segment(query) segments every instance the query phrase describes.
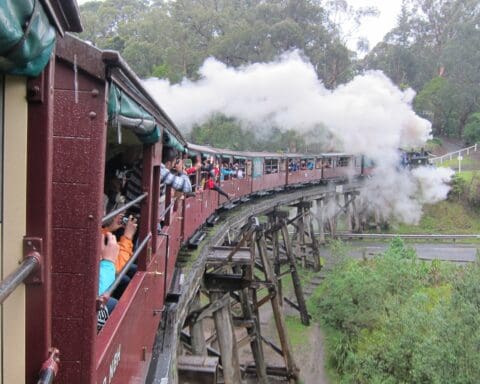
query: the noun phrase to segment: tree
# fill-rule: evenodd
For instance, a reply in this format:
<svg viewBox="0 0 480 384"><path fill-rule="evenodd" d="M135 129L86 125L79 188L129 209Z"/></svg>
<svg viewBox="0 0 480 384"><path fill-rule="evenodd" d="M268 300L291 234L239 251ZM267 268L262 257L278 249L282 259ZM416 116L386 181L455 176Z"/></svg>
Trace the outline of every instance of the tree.
<svg viewBox="0 0 480 384"><path fill-rule="evenodd" d="M463 136L467 143L471 144L475 143L480 142L480 112L476 112L476 113L471 114L468 119L463 134Z"/></svg>

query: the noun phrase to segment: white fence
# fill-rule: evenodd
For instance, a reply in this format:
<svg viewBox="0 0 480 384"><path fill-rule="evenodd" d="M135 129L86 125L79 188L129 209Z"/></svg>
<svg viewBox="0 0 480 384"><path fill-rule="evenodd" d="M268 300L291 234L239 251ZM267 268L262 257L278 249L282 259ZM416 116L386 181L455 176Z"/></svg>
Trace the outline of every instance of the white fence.
<svg viewBox="0 0 480 384"><path fill-rule="evenodd" d="M470 152L476 152L477 150L477 144L475 144L475 145L452 152L446 154L438 157L434 157L430 158L430 161L434 164L441 164L445 161L456 159L460 156L466 155L470 155Z"/></svg>

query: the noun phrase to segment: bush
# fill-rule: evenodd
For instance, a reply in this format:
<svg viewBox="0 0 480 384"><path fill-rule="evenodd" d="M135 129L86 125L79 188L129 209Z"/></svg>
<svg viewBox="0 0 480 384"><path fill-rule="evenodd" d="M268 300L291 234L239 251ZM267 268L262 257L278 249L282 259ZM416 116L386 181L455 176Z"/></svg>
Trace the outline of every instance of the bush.
<svg viewBox="0 0 480 384"><path fill-rule="evenodd" d="M478 112L470 115L464 128L463 137L468 144L473 144L480 141L480 112Z"/></svg>
<svg viewBox="0 0 480 384"><path fill-rule="evenodd" d="M382 383L445 383L464 384L480 382L480 356L478 352L480 341L480 264L460 267L438 261L427 263L418 260L414 252L399 239L395 239L384 254L371 260L346 260L337 266L311 298L312 314L327 327L329 363L340 375L340 382L361 384Z"/></svg>

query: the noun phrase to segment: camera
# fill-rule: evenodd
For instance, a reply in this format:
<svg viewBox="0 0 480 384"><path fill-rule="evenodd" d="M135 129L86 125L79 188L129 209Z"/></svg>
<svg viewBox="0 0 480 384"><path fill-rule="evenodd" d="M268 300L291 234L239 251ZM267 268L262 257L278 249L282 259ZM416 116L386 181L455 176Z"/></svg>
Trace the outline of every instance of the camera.
<svg viewBox="0 0 480 384"><path fill-rule="evenodd" d="M121 221L122 225L126 225L129 221L130 216L138 221L139 221L140 216L137 214L126 214L122 217Z"/></svg>

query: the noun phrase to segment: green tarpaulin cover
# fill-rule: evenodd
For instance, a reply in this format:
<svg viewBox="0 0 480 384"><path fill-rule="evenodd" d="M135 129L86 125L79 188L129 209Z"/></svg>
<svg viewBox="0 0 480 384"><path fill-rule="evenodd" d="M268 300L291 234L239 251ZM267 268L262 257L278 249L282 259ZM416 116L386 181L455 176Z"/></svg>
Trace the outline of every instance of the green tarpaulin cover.
<svg viewBox="0 0 480 384"><path fill-rule="evenodd" d="M169 133L165 131L163 137L163 143L168 146L172 147L181 152L184 152L186 149L183 145L176 137Z"/></svg>
<svg viewBox="0 0 480 384"><path fill-rule="evenodd" d="M153 116L148 113L136 102L127 95L118 87L113 82L110 86L108 108L109 123L114 127L119 127L129 129L134 132L141 142L147 144L152 144L160 141L161 131Z"/></svg>
<svg viewBox="0 0 480 384"><path fill-rule="evenodd" d="M38 76L47 64L55 44L56 33L54 28L50 23L48 18L39 0L0 0L0 73L28 76Z"/></svg>

